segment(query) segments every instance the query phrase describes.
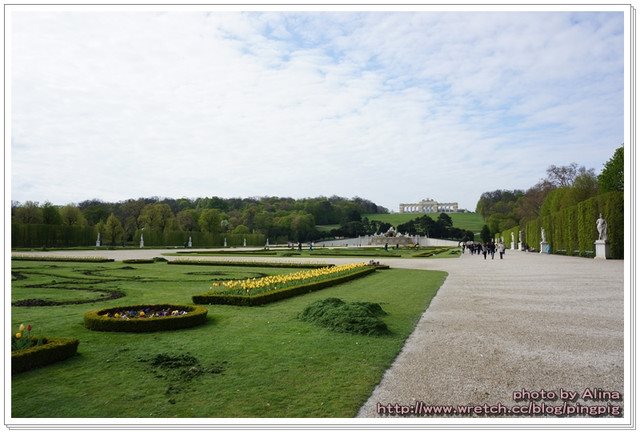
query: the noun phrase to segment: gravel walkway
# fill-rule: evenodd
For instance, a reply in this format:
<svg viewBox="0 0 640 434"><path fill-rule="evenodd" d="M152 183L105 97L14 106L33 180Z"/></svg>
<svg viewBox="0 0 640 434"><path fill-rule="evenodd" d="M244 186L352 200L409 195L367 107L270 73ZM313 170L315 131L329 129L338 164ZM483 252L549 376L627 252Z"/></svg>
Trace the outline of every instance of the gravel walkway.
<svg viewBox="0 0 640 434"><path fill-rule="evenodd" d="M481 256L465 254L460 260L423 261L420 268L439 269L450 273L395 361L360 411L358 417L377 417L377 403L411 405L417 401L439 405L494 404L515 405L511 395L517 390L566 390L583 392L585 388L600 388L605 390L623 392L624 339L623 326L623 261L600 260L508 251L504 259L484 260Z"/></svg>

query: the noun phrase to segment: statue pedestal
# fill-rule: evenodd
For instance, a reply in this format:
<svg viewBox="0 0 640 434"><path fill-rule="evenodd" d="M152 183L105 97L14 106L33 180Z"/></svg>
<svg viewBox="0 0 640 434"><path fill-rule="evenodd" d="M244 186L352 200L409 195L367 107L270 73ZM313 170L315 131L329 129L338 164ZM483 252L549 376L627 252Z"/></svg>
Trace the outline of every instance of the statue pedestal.
<svg viewBox="0 0 640 434"><path fill-rule="evenodd" d="M518 250L523 251L524 251L524 246L522 242L518 242Z"/></svg>
<svg viewBox="0 0 640 434"><path fill-rule="evenodd" d="M549 254L550 252L550 246L548 242L541 242L540 245L540 253Z"/></svg>
<svg viewBox="0 0 640 434"><path fill-rule="evenodd" d="M515 242L512 241L510 245L510 249L513 250L515 250Z"/></svg>
<svg viewBox="0 0 640 434"><path fill-rule="evenodd" d="M594 242L595 248L595 259L606 259L610 257L610 246L607 240L597 240Z"/></svg>

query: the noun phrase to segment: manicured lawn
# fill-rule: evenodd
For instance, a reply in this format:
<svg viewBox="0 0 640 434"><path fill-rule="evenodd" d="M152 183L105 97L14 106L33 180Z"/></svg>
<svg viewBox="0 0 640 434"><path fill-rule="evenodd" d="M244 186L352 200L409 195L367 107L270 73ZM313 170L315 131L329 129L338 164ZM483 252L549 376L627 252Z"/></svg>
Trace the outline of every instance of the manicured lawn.
<svg viewBox="0 0 640 434"><path fill-rule="evenodd" d="M300 251L296 248L292 249L274 248L267 250L262 249L256 250L229 250L207 251L193 251L181 253L173 253L165 254L165 256L186 256L201 257L232 256L264 256L266 262L271 257L353 257L355 261L358 258L410 258L421 252L427 252L438 247L423 247L419 248L401 247L395 250L394 246L389 246L387 251L382 247L363 247L341 248L323 248L321 241L310 251L308 247L304 247ZM450 253L446 251L446 253L437 257L446 257ZM450 250L459 250L456 246ZM450 255L447 257L455 257L459 256Z"/></svg>
<svg viewBox="0 0 640 434"><path fill-rule="evenodd" d="M459 228L473 231L475 233L481 231L484 221L481 215L474 213L449 213L448 215L452 218L453 226ZM396 227L401 224L424 215L424 213L396 213L394 214L366 214L362 217L366 217L370 220L376 220L389 223ZM436 221L440 213L428 213L426 214Z"/></svg>
<svg viewBox="0 0 640 434"><path fill-rule="evenodd" d="M88 331L83 325L83 312L93 309L144 303L190 303L192 295L206 291L213 279L237 278L297 271L283 268L200 266L169 266L163 263L129 265L121 263L91 264L13 261L11 271L19 273L12 283L12 300L41 297L60 301L87 297L87 288L117 290L127 294L122 299L72 305L11 308L14 331L20 323L32 324L34 335L79 338L78 355L63 362L12 376L12 417L100 417L353 417L391 364L421 315L444 280L446 273L414 270L380 270L369 276L344 284L260 307L209 306L209 320L205 325L189 329L143 334ZM309 303L329 297L379 303L389 315L381 317L391 331L390 336L374 337L333 332L300 320L296 317ZM151 365L162 355L177 360L197 360L201 364L164 370Z"/></svg>

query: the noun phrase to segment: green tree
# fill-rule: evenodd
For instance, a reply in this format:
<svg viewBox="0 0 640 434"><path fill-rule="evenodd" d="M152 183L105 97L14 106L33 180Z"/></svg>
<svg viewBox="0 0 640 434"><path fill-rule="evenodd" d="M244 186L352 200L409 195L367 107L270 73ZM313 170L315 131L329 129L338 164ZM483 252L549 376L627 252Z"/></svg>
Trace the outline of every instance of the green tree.
<svg viewBox="0 0 640 434"><path fill-rule="evenodd" d="M39 206L38 202L28 201L21 205L15 208L15 220L17 223L30 224L43 224L43 214L42 210Z"/></svg>
<svg viewBox="0 0 640 434"><path fill-rule="evenodd" d="M43 204L42 208L43 222L44 224L57 225L62 225L62 218L57 207L49 202L48 201Z"/></svg>
<svg viewBox="0 0 640 434"><path fill-rule="evenodd" d="M169 222L170 219L174 217L173 213L169 205L162 203L148 204L143 208L138 219L139 224L143 227L155 230L163 231Z"/></svg>
<svg viewBox="0 0 640 434"><path fill-rule="evenodd" d="M221 229L222 216L218 210L214 209L205 209L201 211L198 221L199 226L201 231L211 233L219 233Z"/></svg>
<svg viewBox="0 0 640 434"><path fill-rule="evenodd" d="M250 231L248 227L242 224L235 227L232 232L234 234L246 234L250 233Z"/></svg>
<svg viewBox="0 0 640 434"><path fill-rule="evenodd" d="M599 187L602 192L617 191L624 191L624 153L623 146L616 149L611 159L605 163L604 167L598 178L598 183Z"/></svg>
<svg viewBox="0 0 640 434"><path fill-rule="evenodd" d="M192 209L184 209L176 214L176 219L180 230L185 231L194 231L198 229L198 214L196 210Z"/></svg>
<svg viewBox="0 0 640 434"><path fill-rule="evenodd" d="M112 213L108 218L104 227L104 242L109 245L113 246L119 243L121 243L124 235L124 230L118 218Z"/></svg>
<svg viewBox="0 0 640 434"><path fill-rule="evenodd" d="M480 235L482 242L488 242L490 241L492 237L490 229L487 225L484 225L481 230Z"/></svg>
<svg viewBox="0 0 640 434"><path fill-rule="evenodd" d="M86 226L86 220L80 209L76 206L72 204L68 204L60 209L60 213L62 220L62 224L70 226Z"/></svg>

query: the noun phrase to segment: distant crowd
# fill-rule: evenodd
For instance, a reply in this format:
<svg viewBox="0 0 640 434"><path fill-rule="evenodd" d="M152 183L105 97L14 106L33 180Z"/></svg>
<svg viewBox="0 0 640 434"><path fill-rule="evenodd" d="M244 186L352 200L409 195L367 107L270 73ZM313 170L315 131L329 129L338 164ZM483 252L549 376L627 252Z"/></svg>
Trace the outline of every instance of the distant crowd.
<svg viewBox="0 0 640 434"><path fill-rule="evenodd" d="M467 251L469 251L471 255L482 255L486 261L488 255L490 255L492 260L494 259L495 253L498 252L502 260L506 249L504 243L500 241L497 243L491 241L484 243L478 243L471 241L467 241L466 243L462 243L461 247L463 255Z"/></svg>

